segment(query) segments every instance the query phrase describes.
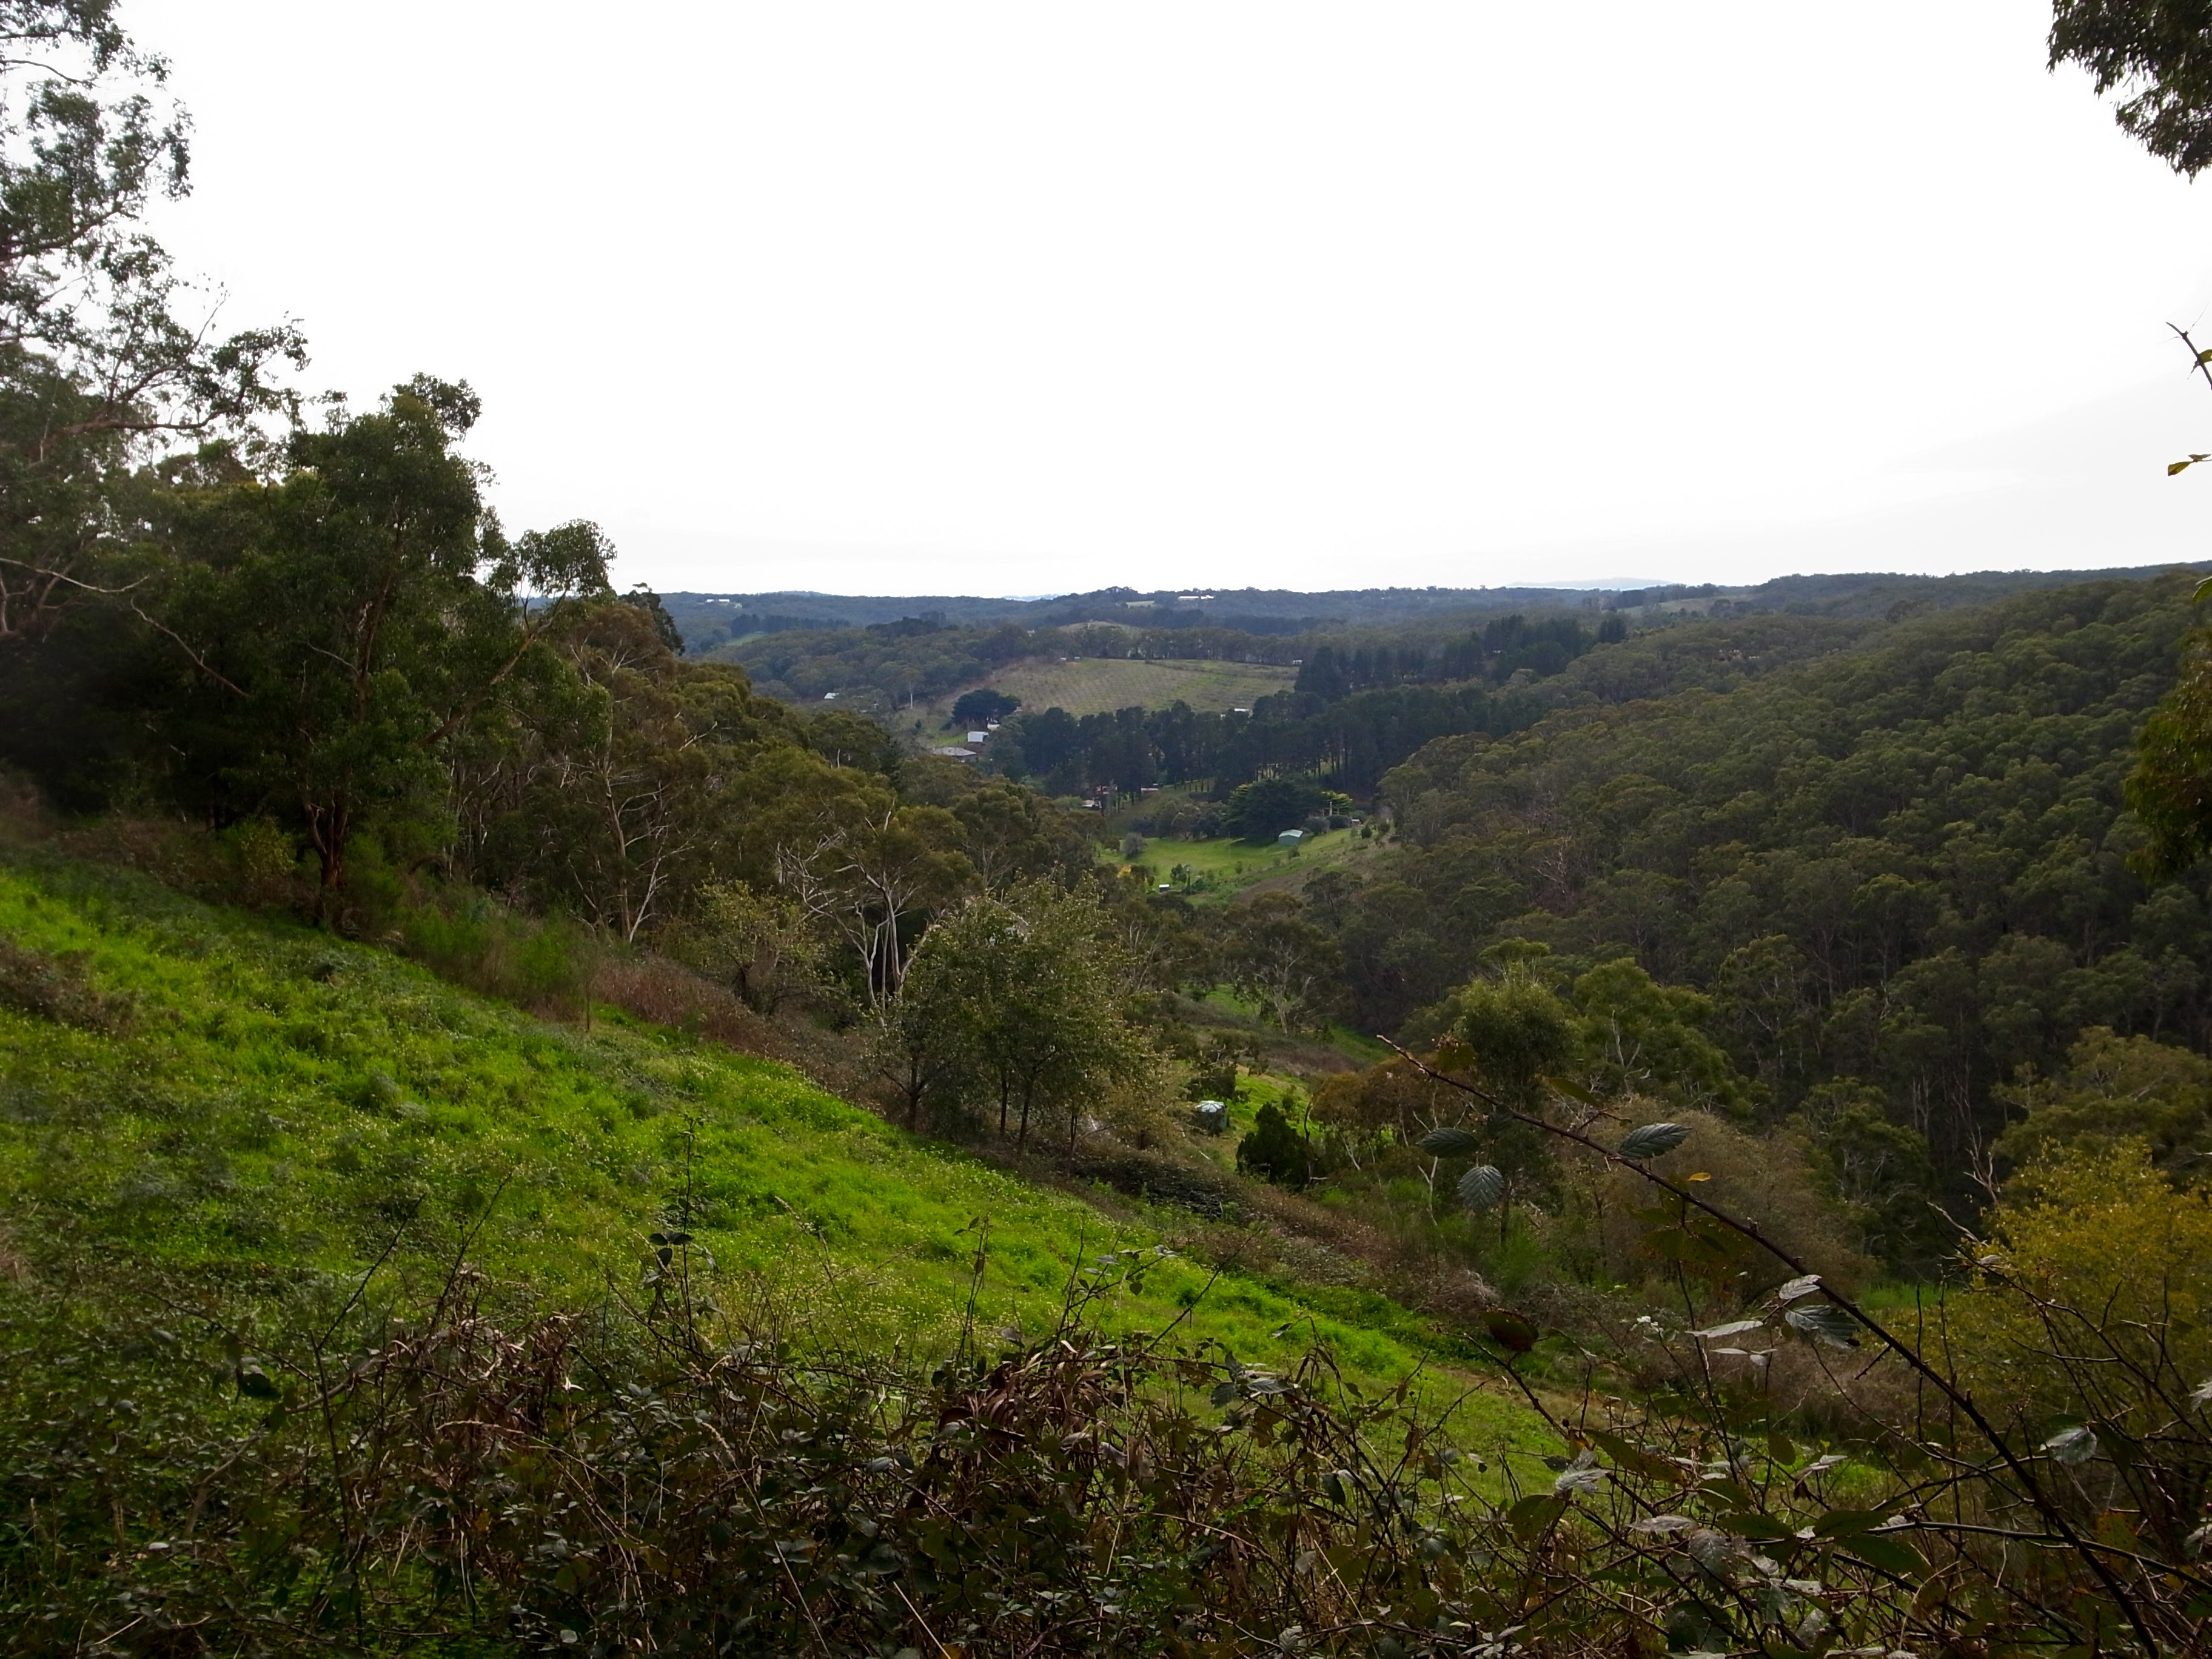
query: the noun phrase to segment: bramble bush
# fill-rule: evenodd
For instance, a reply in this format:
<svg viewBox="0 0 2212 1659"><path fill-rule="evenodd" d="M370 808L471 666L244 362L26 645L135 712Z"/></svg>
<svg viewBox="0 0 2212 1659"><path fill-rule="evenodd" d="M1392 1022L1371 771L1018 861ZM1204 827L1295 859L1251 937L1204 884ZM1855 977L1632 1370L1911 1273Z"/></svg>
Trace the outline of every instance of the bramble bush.
<svg viewBox="0 0 2212 1659"><path fill-rule="evenodd" d="M1057 1325L1038 1340L968 1327L932 1369L793 1340L799 1310L717 1308L746 1294L672 1224L640 1242L638 1276L588 1310L534 1310L468 1266L465 1234L439 1272L392 1255L362 1274L161 1278L91 1251L22 1262L0 1292L0 1609L27 1647L120 1654L564 1650L870 1655L1439 1655L2188 1653L2203 1650L2212 1587L2200 1562L2206 1389L2151 1410L2172 1378L2140 1364L2148 1304L2093 1337L2108 1365L2094 1421L2009 1420L1930 1344L1911 1344L1814 1274L1798 1274L1723 1322L1692 1330L1642 1322L1664 1381L1638 1400L1610 1390L1607 1368L1502 1308L1485 1318L1492 1365L1556 1432L1553 1453L1457 1445L1413 1380L1363 1392L1321 1346L1271 1370L1176 1333L1104 1334L1097 1313L1156 1267L1160 1249L1100 1255L1072 1279ZM2049 1294L2076 1247L2059 1212L2008 1219L2002 1249L1951 1316L1954 1350L2011 1319L2031 1346L2080 1318ZM1856 1372L1878 1363L1907 1372L1923 1392L1920 1416L1812 1444L1766 1391L1767 1358L1786 1350ZM2079 1175L2093 1230L2180 1214L2132 1174L2095 1167ZM1648 1125L1610 1147L1567 1121L1552 1127L1632 1172L1680 1142L1674 1125ZM1757 1234L1654 1172L1650 1179L1747 1243Z"/></svg>

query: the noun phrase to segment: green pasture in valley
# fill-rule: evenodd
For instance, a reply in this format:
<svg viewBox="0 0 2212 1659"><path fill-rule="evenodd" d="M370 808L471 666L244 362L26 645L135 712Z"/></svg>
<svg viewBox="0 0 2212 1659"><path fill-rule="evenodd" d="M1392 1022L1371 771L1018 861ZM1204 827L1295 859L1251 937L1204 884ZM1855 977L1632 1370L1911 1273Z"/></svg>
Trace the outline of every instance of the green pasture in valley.
<svg viewBox="0 0 2212 1659"><path fill-rule="evenodd" d="M1374 858L1385 850L1385 843L1373 838L1363 839L1358 828L1310 835L1295 852L1273 842L1256 842L1220 838L1200 841L1165 838L1146 839L1141 852L1127 862L1150 872L1156 884L1170 884L1198 902L1223 901L1247 890L1261 885L1294 890L1315 874Z"/></svg>
<svg viewBox="0 0 2212 1659"><path fill-rule="evenodd" d="M1200 712L1218 712L1251 706L1256 698L1290 690L1297 672L1291 667L1212 660L1151 660L1101 657L1058 660L1030 659L1015 664L991 677L988 684L1020 699L1024 708L1039 710L1056 707L1079 716L1133 707L1165 709L1179 701ZM938 714L945 719L952 700L948 697Z"/></svg>

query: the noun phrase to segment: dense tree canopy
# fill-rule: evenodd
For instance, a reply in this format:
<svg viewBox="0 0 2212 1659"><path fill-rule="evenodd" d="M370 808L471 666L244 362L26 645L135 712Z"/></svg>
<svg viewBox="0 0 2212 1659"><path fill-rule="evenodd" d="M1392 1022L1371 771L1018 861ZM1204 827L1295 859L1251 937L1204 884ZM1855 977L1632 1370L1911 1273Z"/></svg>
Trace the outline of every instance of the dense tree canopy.
<svg viewBox="0 0 2212 1659"><path fill-rule="evenodd" d="M2056 0L2049 42L2051 67L2075 63L2091 73L2098 94L2122 93L2115 119L2153 155L2185 175L2193 177L2212 163L2212 7L2199 0Z"/></svg>
<svg viewBox="0 0 2212 1659"><path fill-rule="evenodd" d="M2201 1050L2212 1036L2212 924L2202 870L2154 889L2130 865L2145 834L2121 799L2133 732L2171 684L2192 583L2182 576L2145 583L2094 583L1897 624L1855 649L1717 689L1560 710L1520 734L1453 737L1426 747L1385 784L1411 848L1365 879L1326 875L1307 887L1308 913L1340 942L1354 1014L1366 1029L1390 1030L1477 971L1493 942L1522 938L1547 946L1570 975L1620 959L1709 1000L1695 1025L1723 1049L1745 1096L1769 1121L1803 1110L1817 1090L1865 1085L1958 1182L1990 1164L2007 1109L1992 1091L2024 1068L2059 1069L2086 1025ZM1657 1070L1681 1085L1699 1070L1684 1049ZM1703 636L1710 651L1739 624L1713 624Z"/></svg>

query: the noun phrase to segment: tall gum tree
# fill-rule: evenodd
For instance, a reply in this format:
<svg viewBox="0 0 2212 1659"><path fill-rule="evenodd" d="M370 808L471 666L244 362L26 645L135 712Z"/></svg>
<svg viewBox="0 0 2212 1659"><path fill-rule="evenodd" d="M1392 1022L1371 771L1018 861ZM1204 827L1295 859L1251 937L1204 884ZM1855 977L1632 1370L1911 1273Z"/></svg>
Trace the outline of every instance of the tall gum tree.
<svg viewBox="0 0 2212 1659"><path fill-rule="evenodd" d="M166 98L167 61L139 48L118 21L113 0L0 0L0 647L42 637L64 612L88 600L133 601L144 580L117 524L117 494L134 470L180 441L249 438L260 416L295 416L296 399L279 377L306 362L303 338L289 323L221 335L212 326L219 300L182 278L143 223L149 205L188 193L188 121Z"/></svg>
<svg viewBox="0 0 2212 1659"><path fill-rule="evenodd" d="M585 523L508 540L481 503L477 469L454 450L480 410L469 389L418 376L368 414L335 417L325 430L295 434L281 476L186 490L179 500L157 605L149 617L191 664L196 692L179 708L179 748L213 767L246 801L289 807L316 860L325 900L344 884L349 850L366 821L441 794L441 750L490 703L574 600L607 592L605 538Z"/></svg>

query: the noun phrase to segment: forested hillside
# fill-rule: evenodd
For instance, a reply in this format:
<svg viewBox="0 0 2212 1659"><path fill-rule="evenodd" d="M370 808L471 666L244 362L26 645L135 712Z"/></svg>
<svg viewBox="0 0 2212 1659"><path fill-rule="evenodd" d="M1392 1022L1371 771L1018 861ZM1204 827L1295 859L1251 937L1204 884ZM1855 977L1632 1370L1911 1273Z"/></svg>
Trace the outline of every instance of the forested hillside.
<svg viewBox="0 0 2212 1659"><path fill-rule="evenodd" d="M2174 680L2193 582L2176 578L2093 583L1907 622L1806 664L1730 683L1790 645L1721 623L1656 637L1654 650L1701 642L1699 656L1583 682L1589 698L1514 735L1461 735L1428 745L1384 781L1408 848L1384 877L1317 881L1308 899L1340 941L1354 1016L1366 1027L1392 1030L1517 939L1554 951L1559 975L1617 956L1711 999L1711 1030L1748 1083L1740 1110L1768 1121L1807 1111L1825 1127L1866 1095L1926 1144L1952 1193L1987 1177L2023 1071L2059 1073L2086 1027L2203 1051L2212 1036L2212 928L2203 874L2154 887L2129 864L2145 836L2123 804L2133 733Z"/></svg>

